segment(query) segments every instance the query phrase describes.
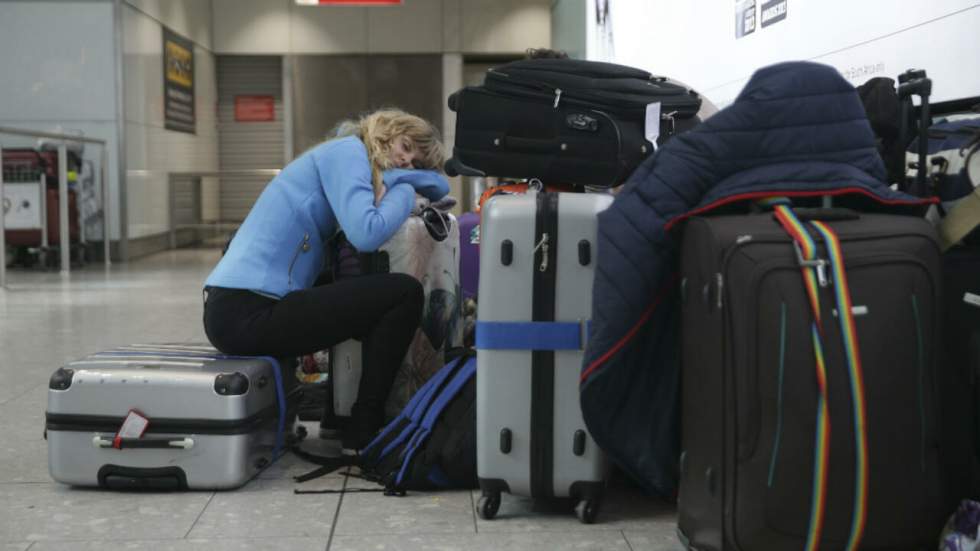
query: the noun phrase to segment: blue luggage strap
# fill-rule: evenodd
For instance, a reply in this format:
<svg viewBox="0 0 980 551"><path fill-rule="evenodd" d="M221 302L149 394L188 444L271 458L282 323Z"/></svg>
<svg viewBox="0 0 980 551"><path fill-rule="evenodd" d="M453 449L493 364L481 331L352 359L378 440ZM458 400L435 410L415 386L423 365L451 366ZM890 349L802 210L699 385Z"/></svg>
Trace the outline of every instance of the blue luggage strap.
<svg viewBox="0 0 980 551"><path fill-rule="evenodd" d="M280 362L275 358L270 356L242 356L219 354L198 353L192 352L185 353L165 352L123 351L113 350L94 354L93 356L115 356L122 357L126 356L147 357L196 358L202 359L225 360L262 359L272 364L275 382L278 416L277 421L276 440L272 455L274 461L282 455L284 446L285 433L286 402Z"/></svg>
<svg viewBox="0 0 980 551"><path fill-rule="evenodd" d="M586 334L592 321L582 321L573 322L511 321L476 321L476 348L486 350L582 350L587 340Z"/></svg>

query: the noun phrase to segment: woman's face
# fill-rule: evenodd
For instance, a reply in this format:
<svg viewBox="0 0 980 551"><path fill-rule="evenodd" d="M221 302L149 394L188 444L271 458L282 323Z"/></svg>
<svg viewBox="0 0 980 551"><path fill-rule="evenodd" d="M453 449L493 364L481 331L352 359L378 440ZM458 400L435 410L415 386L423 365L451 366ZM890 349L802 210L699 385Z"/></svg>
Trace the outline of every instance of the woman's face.
<svg viewBox="0 0 980 551"><path fill-rule="evenodd" d="M396 168L404 168L408 169L413 168L413 161L416 159L417 151L413 142L406 136L402 135L393 139L389 151L389 156L390 166Z"/></svg>

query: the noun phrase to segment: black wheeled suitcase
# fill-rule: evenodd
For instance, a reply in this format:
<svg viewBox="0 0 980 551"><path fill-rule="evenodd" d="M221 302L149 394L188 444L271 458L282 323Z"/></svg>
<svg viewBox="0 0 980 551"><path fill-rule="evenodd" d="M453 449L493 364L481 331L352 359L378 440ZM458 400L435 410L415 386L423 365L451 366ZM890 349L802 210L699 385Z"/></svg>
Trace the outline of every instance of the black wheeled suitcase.
<svg viewBox="0 0 980 551"><path fill-rule="evenodd" d="M936 392L941 276L938 244L933 228L921 218L826 209L796 209L795 215L812 240L814 254L802 250L772 213L691 219L685 229L682 247L682 435L678 533L688 548L703 550L866 549L934 549L945 518L956 506L944 492L939 446L941 397ZM819 222L838 235L841 255L832 255L826 235L815 228ZM805 284L801 262L813 279ZM821 313L815 314L809 288ZM842 278L833 266L844 266Z"/></svg>
<svg viewBox="0 0 980 551"><path fill-rule="evenodd" d="M447 172L521 178L538 178L545 182L610 187L623 183L637 165L656 148L647 136L660 135L655 140L659 144L676 132L690 128L699 122L696 115L701 105L701 97L685 87L638 69L606 63L566 59L534 59L514 62L489 70L483 86L467 87L450 96L448 105L457 115L455 145L452 158L447 164ZM646 128L647 116L658 122Z"/></svg>

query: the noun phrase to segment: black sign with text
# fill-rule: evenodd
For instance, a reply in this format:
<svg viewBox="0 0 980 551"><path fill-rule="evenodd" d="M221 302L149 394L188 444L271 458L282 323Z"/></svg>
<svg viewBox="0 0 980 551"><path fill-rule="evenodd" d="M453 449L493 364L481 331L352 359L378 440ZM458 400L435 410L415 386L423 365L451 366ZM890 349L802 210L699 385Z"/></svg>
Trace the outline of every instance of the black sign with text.
<svg viewBox="0 0 980 551"><path fill-rule="evenodd" d="M196 133L195 105L194 96L194 74L193 43L164 27L163 32L164 88L164 114L165 128L188 133Z"/></svg>
<svg viewBox="0 0 980 551"><path fill-rule="evenodd" d="M760 25L764 28L787 18L787 6L788 0L771 0L761 4L760 21Z"/></svg>

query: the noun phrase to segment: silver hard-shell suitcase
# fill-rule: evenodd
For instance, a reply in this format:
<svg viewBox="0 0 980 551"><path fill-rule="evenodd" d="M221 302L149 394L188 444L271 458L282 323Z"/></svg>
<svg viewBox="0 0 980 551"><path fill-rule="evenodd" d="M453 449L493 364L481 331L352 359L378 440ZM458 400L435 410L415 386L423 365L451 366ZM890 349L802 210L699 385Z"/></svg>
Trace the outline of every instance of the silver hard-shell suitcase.
<svg viewBox="0 0 980 551"><path fill-rule="evenodd" d="M578 390L587 322L590 318L598 214L613 201L610 195L562 193L530 193L522 195L495 197L484 206L482 216L479 298L477 330L477 460L481 495L477 512L486 520L496 515L503 492L540 498L571 497L579 501L576 511L581 521L593 523L604 486L606 466L605 457L594 442L582 418Z"/></svg>
<svg viewBox="0 0 980 551"><path fill-rule="evenodd" d="M72 485L127 489L227 489L239 487L277 459L292 433L297 390L291 362L258 357L227 357L207 345L131 345L87 356L58 369L50 378L46 422L50 476L57 481ZM134 410L150 421L142 437L114 439L129 411Z"/></svg>

